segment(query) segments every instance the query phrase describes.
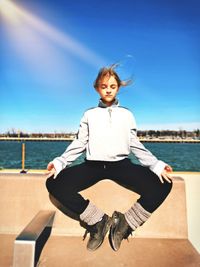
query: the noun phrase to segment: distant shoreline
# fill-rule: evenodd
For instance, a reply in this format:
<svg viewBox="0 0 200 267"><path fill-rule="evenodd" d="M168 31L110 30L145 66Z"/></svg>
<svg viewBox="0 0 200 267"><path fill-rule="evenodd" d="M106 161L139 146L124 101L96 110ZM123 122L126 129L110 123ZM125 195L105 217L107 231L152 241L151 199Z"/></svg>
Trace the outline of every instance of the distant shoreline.
<svg viewBox="0 0 200 267"><path fill-rule="evenodd" d="M53 138L43 137L6 137L0 137L0 141L17 141L21 142L26 141L52 141L50 142L57 141L73 141L74 139L74 137L57 137ZM183 138L184 139L178 138L140 138L138 139L142 142L155 143L200 143L200 140Z"/></svg>

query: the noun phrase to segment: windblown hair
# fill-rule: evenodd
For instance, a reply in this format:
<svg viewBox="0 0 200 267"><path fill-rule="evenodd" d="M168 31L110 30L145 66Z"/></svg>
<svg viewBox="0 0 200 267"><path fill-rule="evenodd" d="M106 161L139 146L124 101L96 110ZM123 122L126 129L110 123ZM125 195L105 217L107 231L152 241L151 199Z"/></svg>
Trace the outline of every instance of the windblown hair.
<svg viewBox="0 0 200 267"><path fill-rule="evenodd" d="M105 67L101 68L94 82L94 88L97 89L102 79L102 78L107 77L109 79L112 75L116 80L119 88L121 86L126 86L131 84L132 82L132 80L121 80L119 76L115 70L115 69L118 65L117 63L115 64L113 64L109 67Z"/></svg>

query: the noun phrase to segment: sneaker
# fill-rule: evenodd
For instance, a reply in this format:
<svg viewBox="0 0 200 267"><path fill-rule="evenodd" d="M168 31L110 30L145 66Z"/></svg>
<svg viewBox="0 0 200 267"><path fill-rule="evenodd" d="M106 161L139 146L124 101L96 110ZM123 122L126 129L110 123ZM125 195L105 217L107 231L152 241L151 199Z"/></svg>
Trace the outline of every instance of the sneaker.
<svg viewBox="0 0 200 267"><path fill-rule="evenodd" d="M90 237L87 244L87 249L91 251L94 251L100 247L103 242L105 237L111 226L112 222L111 218L107 215L105 214L102 218L102 220L93 225L86 225L84 226L86 229L85 233L83 237L83 239L84 241L88 233L90 233Z"/></svg>
<svg viewBox="0 0 200 267"><path fill-rule="evenodd" d="M112 248L115 251L119 250L121 243L123 239L127 239L128 241L128 237L131 233L132 236L132 229L127 222L125 218L124 214L123 214L119 212L115 211L112 216L112 223L109 234L109 241Z"/></svg>

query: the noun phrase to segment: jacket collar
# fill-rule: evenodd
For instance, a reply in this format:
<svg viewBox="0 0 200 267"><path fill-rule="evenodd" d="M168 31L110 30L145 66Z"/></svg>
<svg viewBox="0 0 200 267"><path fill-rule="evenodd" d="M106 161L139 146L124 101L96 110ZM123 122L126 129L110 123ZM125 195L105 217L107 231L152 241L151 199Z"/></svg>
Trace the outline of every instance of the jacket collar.
<svg viewBox="0 0 200 267"><path fill-rule="evenodd" d="M104 103L103 102L101 98L99 101L98 107L105 108L109 107L108 106ZM110 107L115 107L119 106L119 103L118 99L115 99L115 100L111 106Z"/></svg>

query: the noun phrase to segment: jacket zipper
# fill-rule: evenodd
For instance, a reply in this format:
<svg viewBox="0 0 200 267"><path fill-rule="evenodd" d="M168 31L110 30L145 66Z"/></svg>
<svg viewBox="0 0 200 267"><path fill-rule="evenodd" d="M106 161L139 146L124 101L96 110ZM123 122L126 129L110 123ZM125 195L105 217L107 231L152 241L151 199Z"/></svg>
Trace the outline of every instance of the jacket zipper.
<svg viewBox="0 0 200 267"><path fill-rule="evenodd" d="M110 108L108 109L109 115L109 121L111 124L112 120L112 109Z"/></svg>

